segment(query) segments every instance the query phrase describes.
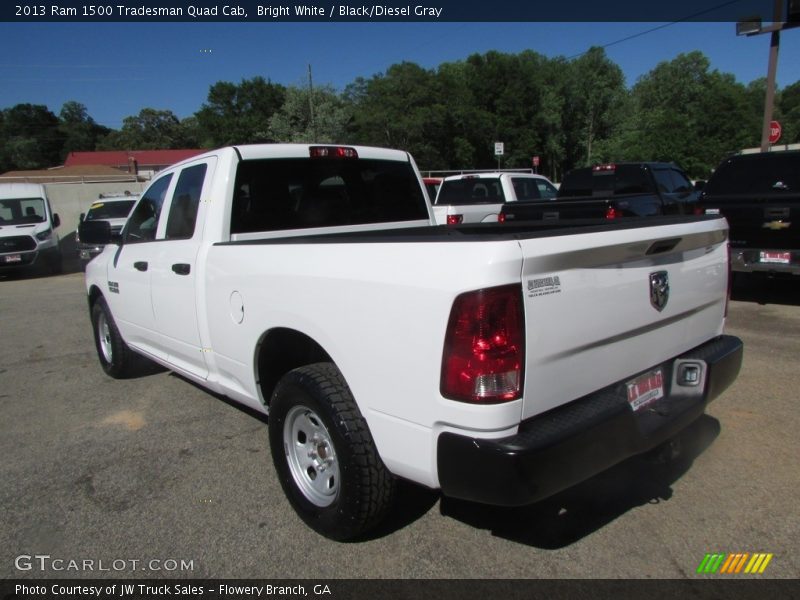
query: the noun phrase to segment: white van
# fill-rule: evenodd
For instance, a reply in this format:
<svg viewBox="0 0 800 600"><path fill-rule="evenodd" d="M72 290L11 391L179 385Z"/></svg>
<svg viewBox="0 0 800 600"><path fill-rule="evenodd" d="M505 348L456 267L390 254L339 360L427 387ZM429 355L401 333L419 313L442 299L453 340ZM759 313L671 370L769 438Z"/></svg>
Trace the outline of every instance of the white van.
<svg viewBox="0 0 800 600"><path fill-rule="evenodd" d="M54 273L62 272L62 256L59 247L59 238L55 230L60 224L59 216L53 213L43 185L24 183L0 183L0 272L16 269L45 268Z"/></svg>

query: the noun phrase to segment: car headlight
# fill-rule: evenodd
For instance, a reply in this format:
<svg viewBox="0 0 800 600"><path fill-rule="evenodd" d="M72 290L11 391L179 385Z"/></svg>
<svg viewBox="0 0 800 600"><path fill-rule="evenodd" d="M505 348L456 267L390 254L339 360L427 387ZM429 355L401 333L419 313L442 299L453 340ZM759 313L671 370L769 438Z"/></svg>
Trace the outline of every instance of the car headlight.
<svg viewBox="0 0 800 600"><path fill-rule="evenodd" d="M40 232L36 234L36 238L40 241L44 241L48 239L52 236L52 229L47 229L47 230Z"/></svg>

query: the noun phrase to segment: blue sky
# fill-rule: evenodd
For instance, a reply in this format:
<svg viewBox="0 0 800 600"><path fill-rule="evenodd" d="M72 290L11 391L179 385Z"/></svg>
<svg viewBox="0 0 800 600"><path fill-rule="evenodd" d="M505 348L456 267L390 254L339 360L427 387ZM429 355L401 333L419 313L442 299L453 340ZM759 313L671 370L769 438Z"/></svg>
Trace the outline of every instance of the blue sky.
<svg viewBox="0 0 800 600"><path fill-rule="evenodd" d="M575 57L594 45L605 46L609 57L623 69L629 87L660 62L671 60L681 53L699 49L710 59L712 68L732 74L743 84L766 75L770 35L736 37L734 23L681 23L664 26L658 23L389 23L9 23L0 23L0 109L20 103L44 104L57 114L65 101L75 100L84 104L95 121L112 128L121 128L122 120L146 107L172 111L181 118L192 115L206 99L209 87L220 80L236 82L259 75L285 85L303 85L311 63L315 84L330 84L340 90L358 76L369 77L405 60L429 68L491 50L515 53L529 48L547 56ZM777 78L780 88L800 80L800 28L783 32Z"/></svg>

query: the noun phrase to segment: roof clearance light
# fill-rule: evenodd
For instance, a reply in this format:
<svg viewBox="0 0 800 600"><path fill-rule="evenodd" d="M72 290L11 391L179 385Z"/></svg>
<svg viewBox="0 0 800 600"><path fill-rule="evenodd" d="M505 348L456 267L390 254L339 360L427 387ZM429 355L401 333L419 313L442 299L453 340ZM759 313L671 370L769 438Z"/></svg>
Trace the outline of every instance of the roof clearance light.
<svg viewBox="0 0 800 600"><path fill-rule="evenodd" d="M605 164L603 165L596 165L592 168L593 172L614 172L616 168L616 164Z"/></svg>
<svg viewBox="0 0 800 600"><path fill-rule="evenodd" d="M358 158L358 153L354 148L341 146L312 146L309 148L310 158Z"/></svg>

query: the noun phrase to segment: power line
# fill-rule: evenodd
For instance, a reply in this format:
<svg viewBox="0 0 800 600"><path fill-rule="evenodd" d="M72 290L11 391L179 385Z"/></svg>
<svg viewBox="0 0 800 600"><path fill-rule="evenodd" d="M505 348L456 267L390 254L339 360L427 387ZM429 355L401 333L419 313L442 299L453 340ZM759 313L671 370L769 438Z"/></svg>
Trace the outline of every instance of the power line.
<svg viewBox="0 0 800 600"><path fill-rule="evenodd" d="M654 27L644 31L639 32L600 46L602 48L607 48L654 32L677 24L682 23L728 6L739 3L742 0L731 0L729 1L689 15L680 19ZM580 53L567 57L567 60L572 60L585 54L589 51L587 50Z"/></svg>

